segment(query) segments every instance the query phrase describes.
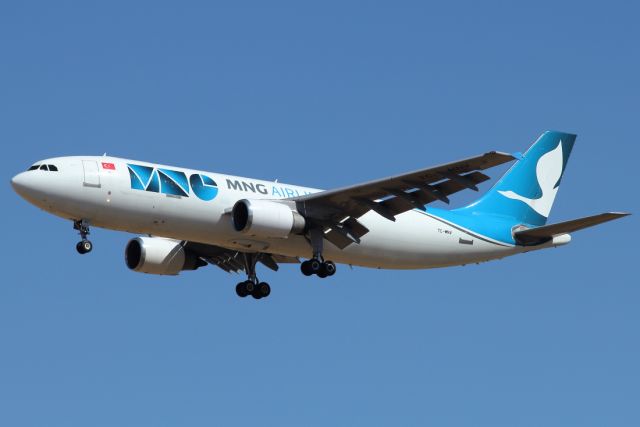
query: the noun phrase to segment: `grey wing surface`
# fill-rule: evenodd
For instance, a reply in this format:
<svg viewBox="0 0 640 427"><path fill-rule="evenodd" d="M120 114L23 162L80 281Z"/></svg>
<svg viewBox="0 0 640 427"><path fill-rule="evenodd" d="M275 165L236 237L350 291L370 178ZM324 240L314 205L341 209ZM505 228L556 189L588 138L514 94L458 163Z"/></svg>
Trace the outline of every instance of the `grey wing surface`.
<svg viewBox="0 0 640 427"><path fill-rule="evenodd" d="M295 201L298 211L310 221L323 228L325 238L342 249L352 243L359 243L361 237L369 231L357 219L372 210L390 221L395 221L395 216L402 213L416 208L421 209L426 205L436 200L450 202L447 196L465 189L479 190L476 185L491 178L480 171L514 160L516 157L510 154L492 151L475 157L377 180L338 189L324 191L290 199Z"/></svg>

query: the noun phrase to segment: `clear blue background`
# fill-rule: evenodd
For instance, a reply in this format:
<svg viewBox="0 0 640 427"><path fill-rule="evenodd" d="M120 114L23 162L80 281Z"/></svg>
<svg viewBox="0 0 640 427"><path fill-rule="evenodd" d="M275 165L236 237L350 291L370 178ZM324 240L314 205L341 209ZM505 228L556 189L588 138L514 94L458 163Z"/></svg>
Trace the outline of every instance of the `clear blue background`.
<svg viewBox="0 0 640 427"><path fill-rule="evenodd" d="M571 245L480 265L427 271L376 271L342 266L333 279L304 278L293 265L261 275L273 285L272 297L259 301L236 298L233 285L240 279L212 267L174 277L153 277L127 271L122 258L128 234L93 229L94 253L81 257L74 252L77 236L69 223L35 209L12 192L8 179L40 158L62 155L107 153L119 156L325 188L344 185L445 162L491 150L521 151L547 128L580 134L551 218L552 222L610 210L639 211L637 180L640 57L639 9L624 2L441 2L254 2L174 2L145 2L3 2L0 8L0 127L4 237L1 252L3 278L0 288L0 424L9 426L414 425L479 426L640 426L639 358L638 222L634 216L575 234ZM471 192L453 197L456 207L478 196Z"/></svg>

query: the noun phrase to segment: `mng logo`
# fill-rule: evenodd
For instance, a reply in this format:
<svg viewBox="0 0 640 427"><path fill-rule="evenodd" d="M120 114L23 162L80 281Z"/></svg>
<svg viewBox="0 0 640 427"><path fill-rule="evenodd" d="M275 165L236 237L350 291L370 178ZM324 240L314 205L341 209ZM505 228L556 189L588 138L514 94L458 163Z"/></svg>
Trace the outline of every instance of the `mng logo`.
<svg viewBox="0 0 640 427"><path fill-rule="evenodd" d="M184 172L169 169L133 164L127 164L130 176L131 186L132 189L154 192L183 197L189 197L190 191L190 187L198 198L205 201L209 201L214 199L218 193L218 189L217 185L213 179L205 175L199 174L192 174L188 179Z"/></svg>

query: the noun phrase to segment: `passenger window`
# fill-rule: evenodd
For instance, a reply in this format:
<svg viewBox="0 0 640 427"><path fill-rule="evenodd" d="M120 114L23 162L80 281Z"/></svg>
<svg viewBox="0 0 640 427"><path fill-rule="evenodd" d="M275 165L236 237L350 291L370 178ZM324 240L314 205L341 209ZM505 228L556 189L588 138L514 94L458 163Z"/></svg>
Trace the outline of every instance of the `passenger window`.
<svg viewBox="0 0 640 427"><path fill-rule="evenodd" d="M30 167L29 166L28 171L36 170L41 166L39 165L34 165Z"/></svg>
<svg viewBox="0 0 640 427"><path fill-rule="evenodd" d="M44 164L40 166L40 170L44 170L46 171L48 170L46 164L45 166Z"/></svg>
<svg viewBox="0 0 640 427"><path fill-rule="evenodd" d="M48 165L49 171L58 171L58 168L54 165Z"/></svg>

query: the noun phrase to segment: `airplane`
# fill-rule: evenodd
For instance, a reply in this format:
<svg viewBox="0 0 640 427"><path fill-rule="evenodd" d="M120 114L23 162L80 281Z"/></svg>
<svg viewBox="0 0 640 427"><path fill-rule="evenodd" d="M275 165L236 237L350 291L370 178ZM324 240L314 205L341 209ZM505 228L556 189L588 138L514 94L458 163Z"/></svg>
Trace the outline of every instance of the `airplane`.
<svg viewBox="0 0 640 427"><path fill-rule="evenodd" d="M422 269L479 263L526 252L565 245L572 241L569 233L629 215L621 212L610 212L547 225L547 221L576 138L575 134L547 131L523 154L510 154L493 151L463 160L337 189L325 190L170 166L108 156L79 156L50 158L37 162L10 180L14 190L27 201L50 213L72 221L81 238L75 248L81 255L90 252L93 246L89 240L90 226L129 232L141 235L130 240L125 249L125 264L133 271L151 274L176 275L183 271L214 265L227 272L244 272L248 279L235 285L237 296L260 299L271 295L271 285L258 279L255 266L259 263L275 271L284 263L299 263L303 275L325 278L336 274L336 263L382 269ZM434 201L450 202L449 196L463 190L478 190L477 185L490 179L481 171L512 161L516 161L488 192L468 206L450 210L429 206Z"/></svg>

